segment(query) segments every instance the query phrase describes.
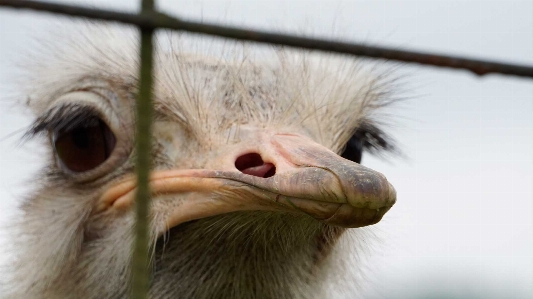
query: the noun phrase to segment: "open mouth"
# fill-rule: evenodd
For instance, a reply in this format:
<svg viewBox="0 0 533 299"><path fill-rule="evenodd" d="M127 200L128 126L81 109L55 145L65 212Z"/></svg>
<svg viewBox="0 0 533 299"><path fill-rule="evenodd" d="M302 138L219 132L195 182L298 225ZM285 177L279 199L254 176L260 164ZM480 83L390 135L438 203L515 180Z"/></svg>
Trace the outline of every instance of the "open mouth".
<svg viewBox="0 0 533 299"><path fill-rule="evenodd" d="M165 212L167 230L187 221L238 211L273 211L303 213L330 225L344 227L361 227L377 223L396 201L396 193L393 187L382 174L356 163L347 160L309 139L298 135L277 134L270 137L268 145L264 146L260 153L247 153L235 158L232 167L226 167L222 170L202 169L188 169L156 171L151 174L150 187L153 200L169 195L180 198L180 204ZM136 182L133 176L111 187L101 196L97 210L122 209L129 207L133 203L136 189ZM268 157L268 162L263 161L262 156Z"/></svg>

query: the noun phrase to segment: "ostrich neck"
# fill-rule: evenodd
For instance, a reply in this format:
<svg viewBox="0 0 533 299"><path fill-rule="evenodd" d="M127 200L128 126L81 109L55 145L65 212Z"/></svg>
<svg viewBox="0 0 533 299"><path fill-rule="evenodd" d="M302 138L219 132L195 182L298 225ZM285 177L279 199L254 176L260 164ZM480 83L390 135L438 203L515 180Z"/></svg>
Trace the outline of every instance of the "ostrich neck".
<svg viewBox="0 0 533 299"><path fill-rule="evenodd" d="M328 298L325 294L320 294L323 276L336 265L326 258L329 249L343 230L324 225L307 216L267 212L237 212L185 223L173 228L157 241L153 258L153 273L150 299L181 298L260 298ZM131 261L128 248L132 240L130 235L118 228L128 226L115 224L105 225L110 234L92 236L90 241L80 234L62 234L63 239L53 238L43 238L41 234L32 234L29 226L25 237L18 241L27 245L26 250L19 253L20 258L13 266L15 270L6 298L115 298L120 299L129 297L129 277ZM73 232L83 231L71 225ZM51 225L47 235L54 233ZM35 256L43 257L35 260Z"/></svg>
<svg viewBox="0 0 533 299"><path fill-rule="evenodd" d="M230 214L206 219L178 226L170 231L165 241L159 240L156 249L155 268L152 287L152 298L310 298L316 296L319 285L316 278L320 268L317 259L320 248L319 244L330 229L307 217L259 212Z"/></svg>

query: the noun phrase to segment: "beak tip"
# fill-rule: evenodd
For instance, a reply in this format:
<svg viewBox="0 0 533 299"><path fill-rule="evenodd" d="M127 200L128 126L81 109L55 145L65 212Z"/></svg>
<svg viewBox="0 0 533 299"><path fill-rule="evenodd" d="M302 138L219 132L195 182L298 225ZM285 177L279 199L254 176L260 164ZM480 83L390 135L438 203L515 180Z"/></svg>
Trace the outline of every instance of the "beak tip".
<svg viewBox="0 0 533 299"><path fill-rule="evenodd" d="M389 198L393 205L396 201L397 197L396 191L393 185L389 183Z"/></svg>

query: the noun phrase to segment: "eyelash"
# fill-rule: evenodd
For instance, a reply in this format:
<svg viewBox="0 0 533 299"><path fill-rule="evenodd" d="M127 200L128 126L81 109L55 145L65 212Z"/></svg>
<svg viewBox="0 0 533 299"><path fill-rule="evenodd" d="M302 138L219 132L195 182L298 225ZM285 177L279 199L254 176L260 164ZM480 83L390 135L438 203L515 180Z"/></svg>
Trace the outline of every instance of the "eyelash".
<svg viewBox="0 0 533 299"><path fill-rule="evenodd" d="M394 140L383 131L376 126L367 122L363 122L358 128L354 134L354 136L358 138L362 144L363 150L372 153L377 153L383 151L392 152L396 152L396 147L394 144Z"/></svg>
<svg viewBox="0 0 533 299"><path fill-rule="evenodd" d="M66 104L54 107L38 118L31 124L24 136L30 138L43 133L63 131L68 131L86 123L88 125L96 119L100 119L100 115L96 109L88 106L76 104Z"/></svg>
<svg viewBox="0 0 533 299"><path fill-rule="evenodd" d="M369 152L373 154L382 154L384 151L395 152L396 149L391 138L380 129L371 123L366 122L362 122L350 139L347 142L343 151L340 155L344 158L357 163L361 163L363 154L365 152Z"/></svg>

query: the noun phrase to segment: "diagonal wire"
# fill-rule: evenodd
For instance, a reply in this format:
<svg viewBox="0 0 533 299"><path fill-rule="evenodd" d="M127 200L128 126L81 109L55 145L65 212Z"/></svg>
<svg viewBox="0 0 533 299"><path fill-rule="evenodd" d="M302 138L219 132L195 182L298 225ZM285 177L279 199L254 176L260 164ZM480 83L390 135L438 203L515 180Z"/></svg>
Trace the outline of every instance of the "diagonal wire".
<svg viewBox="0 0 533 299"><path fill-rule="evenodd" d="M143 12L139 14L124 13L115 11L33 1L11 0L0 0L0 6L15 8L22 8L107 21L112 21L130 24L145 28L157 28L188 31L203 34L214 35L229 38L295 47L377 58L457 69L464 69L481 76L491 73L496 73L533 78L533 66L499 62L415 51L411 51L382 47L373 47L362 44L341 42L323 39L308 38L291 35L274 33L266 31L244 29L235 27L181 20L155 11Z"/></svg>

